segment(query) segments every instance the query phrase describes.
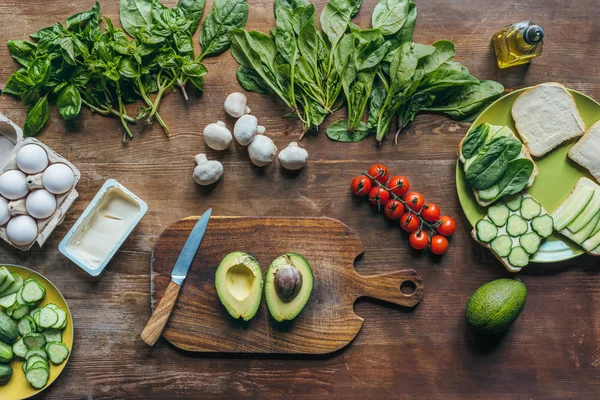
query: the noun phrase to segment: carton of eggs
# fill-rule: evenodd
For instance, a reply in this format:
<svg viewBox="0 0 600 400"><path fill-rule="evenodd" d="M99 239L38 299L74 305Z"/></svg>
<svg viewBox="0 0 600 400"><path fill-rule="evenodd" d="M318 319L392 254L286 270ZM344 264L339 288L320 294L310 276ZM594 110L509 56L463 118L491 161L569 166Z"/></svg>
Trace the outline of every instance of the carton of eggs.
<svg viewBox="0 0 600 400"><path fill-rule="evenodd" d="M10 141L0 140L0 236L10 244L22 250L28 250L36 241L41 247L51 232L61 223L67 210L78 196L75 187L80 177L79 169L35 138L22 139L22 130L0 113L0 124L8 124L15 132L0 128L0 134ZM7 143L13 146L7 150Z"/></svg>

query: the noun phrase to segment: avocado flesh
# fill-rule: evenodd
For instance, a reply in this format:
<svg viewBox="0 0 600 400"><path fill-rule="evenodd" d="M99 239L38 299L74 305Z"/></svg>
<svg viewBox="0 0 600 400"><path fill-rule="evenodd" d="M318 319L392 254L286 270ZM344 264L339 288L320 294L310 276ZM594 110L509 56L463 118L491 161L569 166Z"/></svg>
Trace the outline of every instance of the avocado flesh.
<svg viewBox="0 0 600 400"><path fill-rule="evenodd" d="M215 285L219 299L231 316L237 319L240 318L247 321L254 317L259 307L262 295L263 281L262 272L260 266L254 257L242 252L233 252L225 256L218 267L215 276Z"/></svg>
<svg viewBox="0 0 600 400"><path fill-rule="evenodd" d="M276 321L280 322L292 320L300 313L305 306L311 294L313 286L313 276L311 267L307 260L301 255L296 253L286 253L273 261L270 266L267 272L265 282L265 296L268 308L272 316ZM279 296L275 288L275 275L277 271L287 266L291 266L297 269L300 273L302 277L302 285L299 292L290 302L284 302Z"/></svg>

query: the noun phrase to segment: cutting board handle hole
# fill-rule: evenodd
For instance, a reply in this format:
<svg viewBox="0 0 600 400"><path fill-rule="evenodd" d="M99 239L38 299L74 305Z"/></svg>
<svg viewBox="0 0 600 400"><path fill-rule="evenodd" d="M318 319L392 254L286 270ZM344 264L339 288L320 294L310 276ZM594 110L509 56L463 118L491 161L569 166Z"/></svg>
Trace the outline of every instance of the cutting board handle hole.
<svg viewBox="0 0 600 400"><path fill-rule="evenodd" d="M410 296L415 293L415 292L417 288L416 284L412 281L408 280L401 282L400 289L400 291L403 295L408 296Z"/></svg>

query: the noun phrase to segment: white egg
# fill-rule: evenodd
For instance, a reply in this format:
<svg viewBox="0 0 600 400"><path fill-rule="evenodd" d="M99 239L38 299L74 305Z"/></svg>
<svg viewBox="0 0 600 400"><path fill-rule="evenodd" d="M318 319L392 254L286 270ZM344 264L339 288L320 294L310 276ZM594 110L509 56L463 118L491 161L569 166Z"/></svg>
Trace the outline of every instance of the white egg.
<svg viewBox="0 0 600 400"><path fill-rule="evenodd" d="M6 224L4 223L8 222L11 217L11 216L8 209L8 201L2 197L0 197L0 226Z"/></svg>
<svg viewBox="0 0 600 400"><path fill-rule="evenodd" d="M16 170L10 170L0 175L0 194L6 198L10 200L16 200L21 198L25 196L29 191L27 185L26 179L26 175L22 171Z"/></svg>
<svg viewBox="0 0 600 400"><path fill-rule="evenodd" d="M8 223L6 230L8 238L13 244L20 245L26 245L34 241L38 233L37 225L34 219L27 215L20 215L11 219Z"/></svg>
<svg viewBox="0 0 600 400"><path fill-rule="evenodd" d="M16 159L17 165L22 171L28 174L35 174L43 171L48 166L49 160L46 151L41 146L34 144L28 144L21 148L17 153Z"/></svg>
<svg viewBox="0 0 600 400"><path fill-rule="evenodd" d="M55 163L46 169L43 175L43 185L50 193L57 194L62 194L68 191L74 185L74 174L71 168L64 164L60 163Z"/></svg>
<svg viewBox="0 0 600 400"><path fill-rule="evenodd" d="M38 219L42 219L50 217L54 213L56 209L56 197L52 194L46 190L42 189L40 190L36 190L29 194L26 200L26 209L29 214L33 217Z"/></svg>

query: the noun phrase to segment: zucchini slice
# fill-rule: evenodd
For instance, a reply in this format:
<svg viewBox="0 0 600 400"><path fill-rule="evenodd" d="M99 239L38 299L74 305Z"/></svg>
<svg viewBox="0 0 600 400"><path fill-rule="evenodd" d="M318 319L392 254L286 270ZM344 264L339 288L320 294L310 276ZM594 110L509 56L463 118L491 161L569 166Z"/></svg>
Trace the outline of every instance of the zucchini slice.
<svg viewBox="0 0 600 400"><path fill-rule="evenodd" d="M45 289L37 280L33 279L29 279L25 281L25 282L21 290L20 288L22 298L25 302L25 304L32 304L36 303L41 300L45 297Z"/></svg>
<svg viewBox="0 0 600 400"><path fill-rule="evenodd" d="M35 332L37 331L37 327L32 317L28 315L26 315L19 321L18 326L19 335L24 336L30 333Z"/></svg>
<svg viewBox="0 0 600 400"><path fill-rule="evenodd" d="M592 199L595 192L591 186L578 186L575 190L563 204L558 211L554 213L554 228L560 231L569 225L587 206Z"/></svg>
<svg viewBox="0 0 600 400"><path fill-rule="evenodd" d="M28 350L27 346L23 343L23 339L22 338L13 344L13 353L17 356L24 359Z"/></svg>
<svg viewBox="0 0 600 400"><path fill-rule="evenodd" d="M46 344L46 340L44 335L40 333L29 333L23 337L24 344L30 349L38 348L42 348Z"/></svg>
<svg viewBox="0 0 600 400"><path fill-rule="evenodd" d="M512 266L520 268L527 266L529 262L529 255L522 247L518 246L512 249L508 257L508 261Z"/></svg>
<svg viewBox="0 0 600 400"><path fill-rule="evenodd" d="M553 228L554 224L552 216L548 215L549 214L545 214L534 218L531 223L531 226L534 231L543 238L548 238L553 232Z"/></svg>
<svg viewBox="0 0 600 400"><path fill-rule="evenodd" d="M478 190L478 195L481 200L485 200L487 201L492 200L496 198L500 192L500 188L498 185L494 185L489 188L483 189Z"/></svg>
<svg viewBox="0 0 600 400"><path fill-rule="evenodd" d="M516 211L520 209L523 198L523 195L520 193L515 193L517 194L510 195L503 197L502 201L506 204L511 211Z"/></svg>
<svg viewBox="0 0 600 400"><path fill-rule="evenodd" d="M521 246L525 251L531 255L535 254L538 250L540 246L541 242L541 237L537 233L533 232L529 232L519 237L519 242Z"/></svg>
<svg viewBox="0 0 600 400"><path fill-rule="evenodd" d="M506 229L508 234L513 237L517 237L522 235L527 232L529 227L526 221L520 215L514 214L508 218Z"/></svg>
<svg viewBox="0 0 600 400"><path fill-rule="evenodd" d="M4 276L4 280L0 286L0 295L1 293L3 297L4 296L9 294L7 290L15 281L15 274L11 274L9 270L6 267L2 266L4 267L0 267L0 273Z"/></svg>
<svg viewBox="0 0 600 400"><path fill-rule="evenodd" d="M69 349L65 344L61 343L52 342L47 344L46 349L51 362L56 365L63 363L67 358L69 354Z"/></svg>
<svg viewBox="0 0 600 400"><path fill-rule="evenodd" d="M479 241L484 243L488 243L492 240L497 237L498 233L497 227L491 222L485 219L481 219L483 220L478 221L476 225L476 235Z"/></svg>
<svg viewBox="0 0 600 400"><path fill-rule="evenodd" d="M23 278L18 274L13 272L12 277L12 284L11 284L0 292L1 297L2 296L6 296L17 292L23 285Z"/></svg>
<svg viewBox="0 0 600 400"><path fill-rule="evenodd" d="M500 235L491 241L491 248L498 256L503 257L507 257L510 253L512 245L512 239L507 235Z"/></svg>
<svg viewBox="0 0 600 400"><path fill-rule="evenodd" d="M521 204L520 212L522 217L527 220L530 220L540 215L542 210L541 206L536 200L531 197L525 197Z"/></svg>
<svg viewBox="0 0 600 400"><path fill-rule="evenodd" d="M597 224L600 219L600 210L594 216L585 226L576 233L567 233L566 236L570 238L574 242L580 245L584 242L590 237L592 236L592 233Z"/></svg>
<svg viewBox="0 0 600 400"><path fill-rule="evenodd" d="M5 296L1 298L0 299L0 306L7 308L12 307L16 302L16 294L13 293L13 294Z"/></svg>
<svg viewBox="0 0 600 400"><path fill-rule="evenodd" d="M39 389L45 387L48 382L49 376L49 370L42 368L33 368L33 369L26 371L26 379L34 388Z"/></svg>
<svg viewBox="0 0 600 400"><path fill-rule="evenodd" d="M50 308L46 307L43 307L39 314L39 325L44 328L48 328L52 327L57 323L59 319L58 315L56 311Z"/></svg>
<svg viewBox="0 0 600 400"><path fill-rule="evenodd" d="M489 207L487 214L490 219L496 226L500 227L505 225L508 219L510 212L509 208L503 203L499 202Z"/></svg>

